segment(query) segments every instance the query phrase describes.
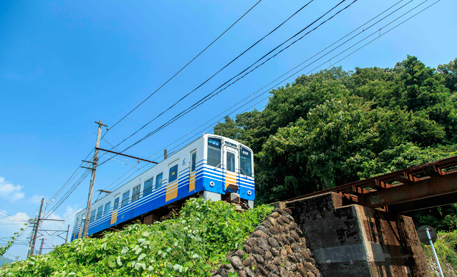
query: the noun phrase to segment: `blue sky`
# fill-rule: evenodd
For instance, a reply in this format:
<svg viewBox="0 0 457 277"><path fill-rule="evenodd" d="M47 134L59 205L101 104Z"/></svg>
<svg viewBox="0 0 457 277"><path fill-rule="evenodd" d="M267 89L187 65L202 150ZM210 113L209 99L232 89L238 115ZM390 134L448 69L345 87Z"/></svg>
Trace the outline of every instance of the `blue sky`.
<svg viewBox="0 0 457 277"><path fill-rule="evenodd" d="M214 1L1 1L0 10L0 244L26 219L35 215L42 196L48 201L70 177L95 144L97 126L94 121L102 120L110 127L159 87L258 1L244 0ZM139 157L160 160L164 148L171 150L178 145L174 141L182 137L181 142L212 130L211 125L231 111L222 112L264 86L397 2L389 0L380 1L358 0L354 4L251 74L166 128L125 152ZM281 1L263 0L247 15L196 60L128 117L107 133L100 147L109 148L121 141L196 87L256 41L278 25L308 1ZM337 62L342 56L330 59L337 51L284 81L270 86L275 87L291 82L300 74L308 73L319 64L324 63L319 70L335 64L351 71L356 67L392 67L408 55L416 56L427 65L433 67L456 59L456 38L455 34L457 1L443 0L432 7L388 33L384 34L392 25L376 33L377 40L342 61ZM315 0L283 26L186 99L117 148L122 150L152 131L238 73L276 46L293 35L341 1ZM114 188L116 180L126 172L133 173L145 164L118 157L100 167L97 174L95 189ZM51 216L64 219L86 203L89 182L88 177ZM353 42L357 41L423 1L405 0L395 7L407 4L403 9L358 37ZM19 244L7 252L7 256L24 258L26 247ZM237 112L252 108L262 109L267 100L249 103ZM61 243L61 239L47 237L46 246ZM414 11L419 11L434 2L430 0ZM44 226L66 228L67 223ZM353 1L346 0L336 11ZM196 128L213 118L204 128ZM48 211L52 208L57 199L48 205ZM28 229L20 240L27 237Z"/></svg>

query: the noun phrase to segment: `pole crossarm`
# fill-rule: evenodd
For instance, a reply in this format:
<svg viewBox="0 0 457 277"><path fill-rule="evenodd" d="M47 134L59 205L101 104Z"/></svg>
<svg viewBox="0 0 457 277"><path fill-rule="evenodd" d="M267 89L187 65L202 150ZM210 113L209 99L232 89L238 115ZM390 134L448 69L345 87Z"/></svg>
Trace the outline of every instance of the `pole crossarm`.
<svg viewBox="0 0 457 277"><path fill-rule="evenodd" d="M158 164L158 162L153 161L140 158L129 155L128 155L121 153L105 149L101 148L96 148L99 150L111 153L118 155L119 155L131 158L143 161L155 164Z"/></svg>

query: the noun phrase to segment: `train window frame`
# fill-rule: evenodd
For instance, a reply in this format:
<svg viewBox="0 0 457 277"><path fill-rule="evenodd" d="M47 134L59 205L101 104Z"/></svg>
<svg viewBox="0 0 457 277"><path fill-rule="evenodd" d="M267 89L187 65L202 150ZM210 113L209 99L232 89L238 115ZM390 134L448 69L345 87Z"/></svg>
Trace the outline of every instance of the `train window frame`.
<svg viewBox="0 0 457 277"><path fill-rule="evenodd" d="M130 194L130 190L127 191L122 194L121 208L122 207L123 207L129 204Z"/></svg>
<svg viewBox="0 0 457 277"><path fill-rule="evenodd" d="M140 197L140 192L141 184L138 185L134 187L133 186L132 193L132 201L130 202L133 202L139 199Z"/></svg>
<svg viewBox="0 0 457 277"><path fill-rule="evenodd" d="M163 184L163 172L160 173L156 175L156 180L155 189L159 189ZM159 178L160 175L160 182L158 182Z"/></svg>
<svg viewBox="0 0 457 277"><path fill-rule="evenodd" d="M89 223L92 223L95 219L96 214L96 210L95 209L91 211Z"/></svg>
<svg viewBox="0 0 457 277"><path fill-rule="evenodd" d="M144 182L143 191L143 197L148 195L151 194L154 187L154 177L153 177L149 179Z"/></svg>
<svg viewBox="0 0 457 277"><path fill-rule="evenodd" d="M103 216L104 215L105 215L109 213L111 208L111 201L107 202L104 206Z"/></svg>
<svg viewBox="0 0 457 277"><path fill-rule="evenodd" d="M207 165L212 166L217 168L221 166L222 160L222 139L218 138L208 137L207 148ZM219 157L216 159L217 155Z"/></svg>
<svg viewBox="0 0 457 277"><path fill-rule="evenodd" d="M191 152L190 167L190 172L195 172L196 170L197 156L197 152L198 151L194 150Z"/></svg>
<svg viewBox="0 0 457 277"><path fill-rule="evenodd" d="M101 218L103 214L103 205L101 205L101 206L97 208L96 219L97 220Z"/></svg>
<svg viewBox="0 0 457 277"><path fill-rule="evenodd" d="M227 171L234 172L236 172L236 153L231 151L226 151L226 167ZM232 156L230 160L229 162L229 156Z"/></svg>
<svg viewBox="0 0 457 277"><path fill-rule="evenodd" d="M239 160L240 175L241 174L242 174L249 177L253 177L253 168L252 155L253 157L252 151L242 146L240 149ZM250 174L246 174L246 172L244 166L243 166L247 160L249 160L249 166L250 166L249 170L248 170ZM247 151L248 155L244 154L245 151L246 153Z"/></svg>
<svg viewBox="0 0 457 277"><path fill-rule="evenodd" d="M119 208L120 198L121 197L117 197L114 199L113 206L113 211L118 209Z"/></svg>
<svg viewBox="0 0 457 277"><path fill-rule="evenodd" d="M178 164L174 164L173 166L169 167L169 170L168 183L171 183L177 180L178 178L178 171L179 167Z"/></svg>

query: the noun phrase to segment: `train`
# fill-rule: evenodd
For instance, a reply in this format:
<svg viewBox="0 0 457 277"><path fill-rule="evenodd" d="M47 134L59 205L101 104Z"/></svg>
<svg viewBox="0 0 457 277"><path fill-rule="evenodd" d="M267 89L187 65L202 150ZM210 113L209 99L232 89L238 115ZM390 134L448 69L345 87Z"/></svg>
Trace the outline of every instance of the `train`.
<svg viewBox="0 0 457 277"><path fill-rule="evenodd" d="M124 184L112 192L107 193L104 197L93 202L89 220L88 235L98 236L108 229L118 229L127 224L139 221L146 224L150 224L174 208L178 207L187 199L191 197L201 197L207 200L219 201L224 200L235 204L241 209L248 209L253 207L255 198L254 157L252 150L245 145L230 138L212 134L205 134L178 151L171 154L162 161ZM71 241L75 240L83 236L86 208L75 215L75 221Z"/></svg>

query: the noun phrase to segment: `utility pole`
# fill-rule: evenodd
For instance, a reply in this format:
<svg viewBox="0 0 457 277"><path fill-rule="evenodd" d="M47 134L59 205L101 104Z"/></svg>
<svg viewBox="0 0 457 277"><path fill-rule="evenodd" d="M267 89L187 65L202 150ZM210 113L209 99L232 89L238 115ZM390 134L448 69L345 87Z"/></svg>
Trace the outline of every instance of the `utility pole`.
<svg viewBox="0 0 457 277"><path fill-rule="evenodd" d="M69 242L68 241L68 237L70 225L68 225L66 235L65 243Z"/></svg>
<svg viewBox="0 0 457 277"><path fill-rule="evenodd" d="M92 164L92 171L90 183L88 199L86 211L86 217L84 225L84 232L83 237L87 237L88 233L90 217L91 208L91 204L93 195L93 190L96 172L96 169L98 161L98 157L100 142L101 136L102 126L109 127L105 125L104 125L102 121L97 122L94 123L98 124L98 129L96 145L95 149L94 158Z"/></svg>
<svg viewBox="0 0 457 277"><path fill-rule="evenodd" d="M31 240L30 250L27 257L28 257L31 255L33 255L35 248L35 244L38 231L39 224L41 219L41 215L44 201L44 198L42 198L38 216L36 223L34 225L33 232Z"/></svg>
<svg viewBox="0 0 457 277"><path fill-rule="evenodd" d="M42 255L42 253L44 242L44 238L41 239L41 244L40 248L39 255Z"/></svg>

